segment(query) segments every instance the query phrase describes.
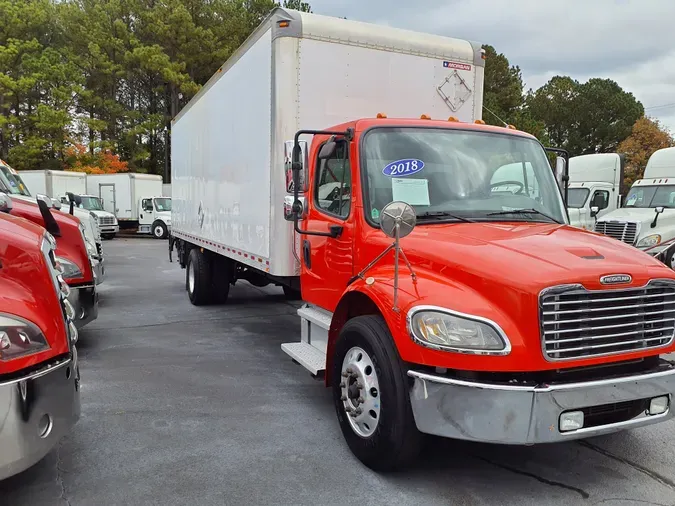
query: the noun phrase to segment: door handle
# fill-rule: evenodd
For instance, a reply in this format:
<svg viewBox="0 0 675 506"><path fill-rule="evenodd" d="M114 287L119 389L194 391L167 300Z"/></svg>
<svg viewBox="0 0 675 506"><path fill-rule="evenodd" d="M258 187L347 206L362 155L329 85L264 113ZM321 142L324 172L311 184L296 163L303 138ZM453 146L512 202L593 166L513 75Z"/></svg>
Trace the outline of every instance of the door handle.
<svg viewBox="0 0 675 506"><path fill-rule="evenodd" d="M308 269L311 269L311 245L309 241L304 239L303 244L303 258L304 262Z"/></svg>

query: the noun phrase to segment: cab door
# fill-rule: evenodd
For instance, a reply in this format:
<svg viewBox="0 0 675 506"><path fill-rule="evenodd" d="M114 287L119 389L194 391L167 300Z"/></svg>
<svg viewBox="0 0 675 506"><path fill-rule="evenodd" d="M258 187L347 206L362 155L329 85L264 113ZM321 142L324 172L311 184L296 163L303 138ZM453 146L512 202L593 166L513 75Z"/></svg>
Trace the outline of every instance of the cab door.
<svg viewBox="0 0 675 506"><path fill-rule="evenodd" d="M349 280L353 275L353 239L354 235L352 215L353 211L352 191L353 171L350 161L350 143L345 140L336 140L334 152L327 158L320 159L321 148L327 144L322 144L313 153L314 158L313 171L307 196L312 202L306 219L301 222L301 227L310 232L328 232L333 228L341 231L338 237L319 236L308 234L301 235L299 254L302 262L302 296L304 300L330 311L334 311Z"/></svg>
<svg viewBox="0 0 675 506"><path fill-rule="evenodd" d="M151 225L154 220L154 213L153 202L150 198L148 199L141 199L140 203L139 214L139 225Z"/></svg>

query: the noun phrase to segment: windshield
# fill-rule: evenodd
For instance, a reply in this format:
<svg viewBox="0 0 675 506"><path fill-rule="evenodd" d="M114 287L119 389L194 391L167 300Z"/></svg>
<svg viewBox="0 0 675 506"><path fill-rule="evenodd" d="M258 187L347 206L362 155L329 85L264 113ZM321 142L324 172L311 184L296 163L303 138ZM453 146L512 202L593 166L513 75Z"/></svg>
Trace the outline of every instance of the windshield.
<svg viewBox="0 0 675 506"><path fill-rule="evenodd" d="M405 201L414 207L419 219L432 216L436 219L449 212L460 219L490 221L520 221L565 222L561 196L544 150L536 140L513 135L458 130L417 128L379 128L367 133L364 142L363 160L367 177L366 214L379 223L379 212L391 201ZM535 212L524 213L517 210L527 210Z"/></svg>
<svg viewBox="0 0 675 506"><path fill-rule="evenodd" d="M567 204L569 208L582 208L584 205L591 190L587 188L568 188L568 197Z"/></svg>
<svg viewBox="0 0 675 506"><path fill-rule="evenodd" d="M632 187L627 196L625 202L625 207L638 208L650 208L662 206L665 207L675 207L675 185L663 185L659 186L642 186Z"/></svg>
<svg viewBox="0 0 675 506"><path fill-rule="evenodd" d="M156 211L160 212L163 211L171 211L172 207L171 205L172 203L170 198L155 198L154 201Z"/></svg>
<svg viewBox="0 0 675 506"><path fill-rule="evenodd" d="M86 196L81 196L81 204L77 207L83 208L87 210L94 211L92 210L100 211L104 210L102 205L100 199L96 197Z"/></svg>
<svg viewBox="0 0 675 506"><path fill-rule="evenodd" d="M25 185L19 176L12 173L7 166L0 164L0 180L2 180L3 186L6 187L6 191L11 194L18 195L30 196L30 193Z"/></svg>

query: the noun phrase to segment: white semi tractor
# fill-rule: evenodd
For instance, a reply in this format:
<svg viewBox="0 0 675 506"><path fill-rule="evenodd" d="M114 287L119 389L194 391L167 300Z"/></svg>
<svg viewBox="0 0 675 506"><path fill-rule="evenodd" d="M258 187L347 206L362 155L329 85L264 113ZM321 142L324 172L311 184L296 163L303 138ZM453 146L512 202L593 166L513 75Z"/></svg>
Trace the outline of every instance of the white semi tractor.
<svg viewBox="0 0 675 506"><path fill-rule="evenodd" d="M645 251L654 256L659 255L664 262L672 268L675 268L675 248L669 248L675 240L675 147L661 149L653 153L648 162L642 179L635 181L625 198L624 206L607 214L597 221L595 231L608 235Z"/></svg>
<svg viewBox="0 0 675 506"><path fill-rule="evenodd" d="M622 192L621 191L624 174L625 159L624 155L616 153L604 153L577 156L569 159L569 181L567 205L570 224L588 230L594 230L597 220L621 207Z"/></svg>

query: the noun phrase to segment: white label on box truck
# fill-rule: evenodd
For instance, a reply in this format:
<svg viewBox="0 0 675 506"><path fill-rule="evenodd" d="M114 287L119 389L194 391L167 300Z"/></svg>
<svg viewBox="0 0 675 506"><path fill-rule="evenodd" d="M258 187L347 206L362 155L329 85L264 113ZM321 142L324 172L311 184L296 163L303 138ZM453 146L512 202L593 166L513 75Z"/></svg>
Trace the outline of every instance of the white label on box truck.
<svg viewBox="0 0 675 506"><path fill-rule="evenodd" d="M414 205L429 206L430 204L428 185L428 179L412 179L392 178L392 197L394 201L400 201L408 203L410 205Z"/></svg>

